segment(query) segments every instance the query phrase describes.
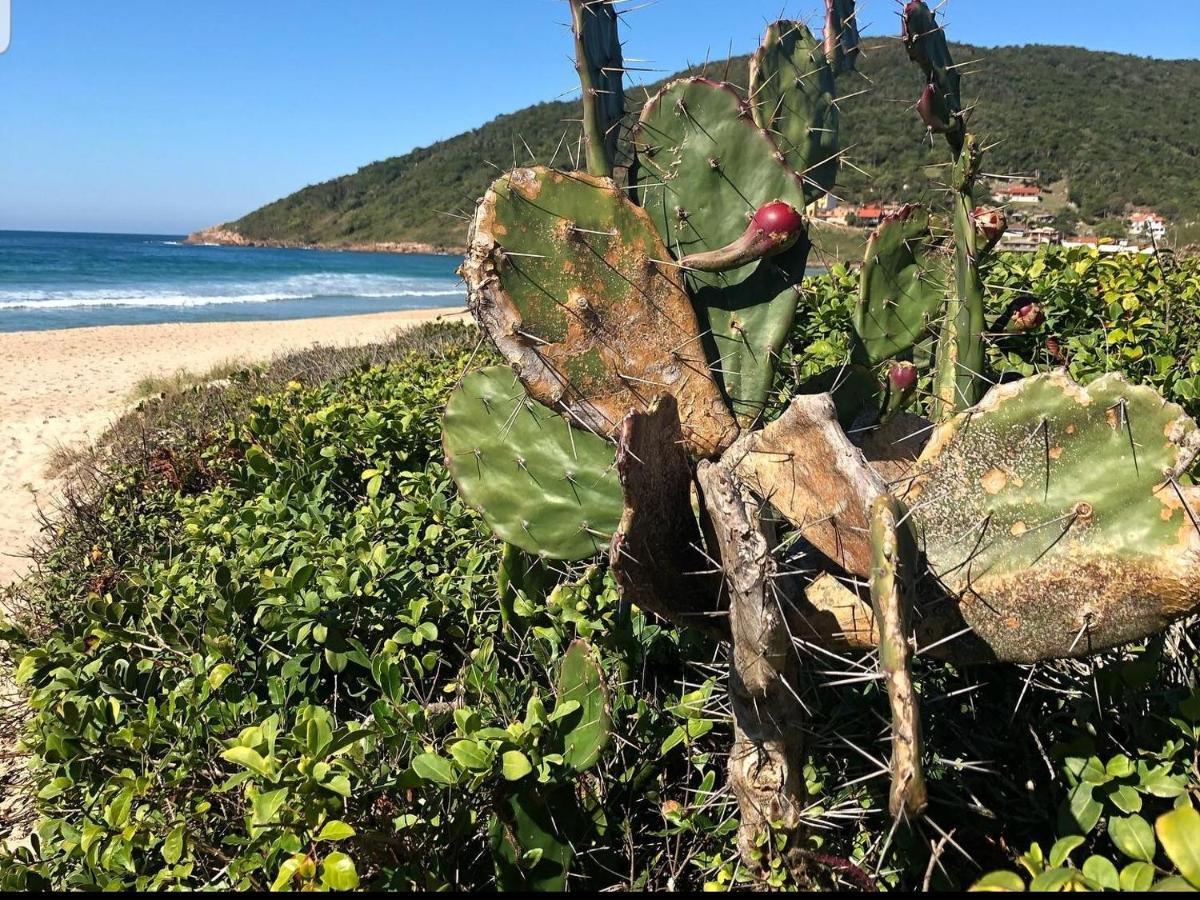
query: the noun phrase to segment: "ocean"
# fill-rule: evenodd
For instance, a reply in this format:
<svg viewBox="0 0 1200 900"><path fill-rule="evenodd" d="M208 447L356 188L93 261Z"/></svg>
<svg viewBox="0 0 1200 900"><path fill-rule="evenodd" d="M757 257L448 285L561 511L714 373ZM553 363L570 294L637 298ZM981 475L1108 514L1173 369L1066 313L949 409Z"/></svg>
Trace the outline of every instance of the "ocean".
<svg viewBox="0 0 1200 900"><path fill-rule="evenodd" d="M454 272L459 258L442 256L186 245L179 236L0 231L0 332L121 324L287 319L465 305L465 289Z"/></svg>

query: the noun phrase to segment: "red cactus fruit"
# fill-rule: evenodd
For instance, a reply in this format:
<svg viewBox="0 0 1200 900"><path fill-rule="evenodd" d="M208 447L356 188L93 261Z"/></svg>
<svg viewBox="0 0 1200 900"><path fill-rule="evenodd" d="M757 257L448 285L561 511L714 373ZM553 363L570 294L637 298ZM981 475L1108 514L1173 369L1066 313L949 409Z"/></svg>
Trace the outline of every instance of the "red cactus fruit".
<svg viewBox="0 0 1200 900"><path fill-rule="evenodd" d="M1018 332L1028 332L1042 325L1045 321L1045 316L1038 303L1030 300L1024 302L1016 308L1010 321L1011 330Z"/></svg>
<svg viewBox="0 0 1200 900"><path fill-rule="evenodd" d="M804 220L800 212L784 201L775 200L761 206L751 218L746 230L737 240L720 249L685 256L680 261L680 265L689 269L708 272L718 272L730 270L783 252L795 245L805 231Z"/></svg>

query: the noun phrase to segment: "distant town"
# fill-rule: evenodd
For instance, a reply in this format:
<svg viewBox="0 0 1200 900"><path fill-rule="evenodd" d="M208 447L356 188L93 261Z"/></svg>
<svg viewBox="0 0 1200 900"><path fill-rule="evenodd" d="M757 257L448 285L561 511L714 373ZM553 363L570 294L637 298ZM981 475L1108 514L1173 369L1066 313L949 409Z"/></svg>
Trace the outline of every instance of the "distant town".
<svg viewBox="0 0 1200 900"><path fill-rule="evenodd" d="M1038 185L1036 179L1013 179L993 182L988 186L992 203L1003 208L1009 224L998 246L1002 250L1012 252L1036 252L1041 246L1092 247L1103 253L1135 253L1152 254L1165 243L1169 223L1161 214L1149 209L1131 210L1124 220L1106 219L1089 229L1090 233L1077 233L1083 223L1073 216L1074 204L1062 204L1057 212L1049 208L1050 192ZM902 203L876 201L860 205L840 201L831 194L808 206L808 216L830 224L874 229L885 218L899 212L904 207ZM1064 230L1064 223L1071 226L1069 231Z"/></svg>

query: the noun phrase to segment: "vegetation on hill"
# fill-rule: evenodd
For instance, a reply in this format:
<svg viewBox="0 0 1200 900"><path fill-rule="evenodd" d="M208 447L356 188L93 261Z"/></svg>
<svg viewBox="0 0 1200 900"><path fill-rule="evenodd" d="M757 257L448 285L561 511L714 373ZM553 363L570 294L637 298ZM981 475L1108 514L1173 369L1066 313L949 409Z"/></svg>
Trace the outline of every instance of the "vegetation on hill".
<svg viewBox="0 0 1200 900"><path fill-rule="evenodd" d="M1182 223L1200 218L1200 184L1194 164L1200 148L1200 115L1191 99L1200 92L1200 62L1154 60L1069 47L1031 46L988 49L952 44L956 59L972 60L969 101L980 103L975 129L993 148L988 157L997 173L1039 174L1044 185L1067 179L1070 197L1088 219L1121 213L1128 204L1149 206ZM251 240L338 244L415 241L451 247L465 244L465 217L500 169L535 159L564 161L577 152L579 110L573 102L550 102L502 116L474 130L400 156L367 165L355 173L304 189L236 220L228 226ZM911 107L920 88L898 39L868 40L860 68L869 81L844 93L869 92L842 100L843 138L851 159L872 177L843 166L842 192L851 199L926 200L938 187L944 155L929 140L921 141L919 123ZM710 65L708 73L744 85L747 81L747 57ZM635 110L646 94L639 89L626 92Z"/></svg>
<svg viewBox="0 0 1200 900"><path fill-rule="evenodd" d="M438 421L446 396L463 370L487 354L469 327L442 325L370 349L309 351L233 377L226 386L190 386L149 401L122 421L77 469L81 479L34 575L7 598L21 613L3 632L7 658L28 697L31 719L22 734L33 759L38 821L30 841L0 854L2 888L487 888L493 884L489 813L524 778L579 797L592 816L590 836L577 847L576 888L724 889L746 881L735 844L736 808L723 774L731 738L721 649L621 606L604 566L562 569L547 603L514 602L508 622L500 614L495 576L498 548L477 515L463 505L442 463ZM886 768L875 761L888 731L881 683L832 673L853 661L809 659L803 697L812 712L805 780L811 798L805 887L962 888L989 870L1022 868L1038 887L1138 887L1169 878L1198 880L1190 799L1200 795L1196 622L1147 642L1083 662L960 670L921 658L916 674L924 704L933 806L925 830L891 829ZM1081 383L1116 369L1199 411L1200 381L1200 268L1076 251L997 259L987 274L995 314L1017 293L1035 294ZM550 742L554 671L576 636L597 647L610 690L617 739L582 777L562 763ZM807 287L780 395L795 390L796 380L842 359L856 278L840 266ZM997 338L989 351L998 370L1025 372L1049 366L1041 334ZM1023 878L1009 870L989 880L1011 887Z"/></svg>

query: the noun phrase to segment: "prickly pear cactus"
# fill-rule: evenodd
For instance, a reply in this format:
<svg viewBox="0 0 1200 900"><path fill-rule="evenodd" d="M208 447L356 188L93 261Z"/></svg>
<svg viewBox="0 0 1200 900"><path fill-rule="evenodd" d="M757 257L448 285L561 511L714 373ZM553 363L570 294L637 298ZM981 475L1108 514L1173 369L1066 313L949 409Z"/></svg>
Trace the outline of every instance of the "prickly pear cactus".
<svg viewBox="0 0 1200 900"><path fill-rule="evenodd" d="M696 319L680 277L646 212L631 203L611 180L541 168L516 169L495 182L476 211L469 254L460 271L467 284L470 309L537 401L567 414L572 421L607 438L631 408L644 408L655 395L667 389L677 397L689 450L700 457L716 454L735 438L738 430L708 369Z"/></svg>
<svg viewBox="0 0 1200 900"><path fill-rule="evenodd" d="M952 259L932 234L928 209L909 204L894 216L885 218L870 236L861 274L859 296L853 315L853 325L869 362L875 364L908 351L928 333L931 324L940 316L947 293Z"/></svg>
<svg viewBox="0 0 1200 900"><path fill-rule="evenodd" d="M735 242L745 232L748 220L763 205L779 199L798 209L804 209L804 179L790 167L774 139L754 123L751 108L732 86L701 78L675 80L646 103L633 135L638 158L638 196L675 258L718 250ZM759 417L771 386L779 353L793 324L809 248L808 240L801 238L795 247L777 256L720 273L686 272L686 278L712 364L739 421L749 425Z"/></svg>
<svg viewBox="0 0 1200 900"><path fill-rule="evenodd" d="M566 420L532 400L509 367L496 366L469 373L451 395L443 418L443 446L447 464L463 498L480 512L494 532L505 541L531 553L553 559L583 559L605 550L623 512L622 492L615 470L615 448L595 435L571 427Z"/></svg>
<svg viewBox="0 0 1200 900"><path fill-rule="evenodd" d="M1062 373L1040 375L993 388L979 405L943 423L934 433L917 464L905 497L931 572L958 601L963 619L998 658L1027 661L1086 654L1153 634L1200 603L1200 490L1178 480L1200 451L1200 432L1178 405L1165 402L1151 387L1129 385L1120 375L1107 375L1084 389Z"/></svg>
<svg viewBox="0 0 1200 900"><path fill-rule="evenodd" d="M576 67L581 82L588 170L593 175L610 177L617 152L621 119L624 115L623 58L618 29L618 14L612 3L605 0L570 0L573 33L576 46Z"/></svg>
<svg viewBox="0 0 1200 900"><path fill-rule="evenodd" d="M833 188L838 174L838 110L834 103L836 88L832 66L825 60L825 48L802 22L780 20L768 26L761 45L751 58L749 95L753 100L753 119L759 127L774 134L789 166L803 176L805 196L809 203L817 200Z"/></svg>
<svg viewBox="0 0 1200 900"><path fill-rule="evenodd" d="M561 731L561 753L565 763L580 773L596 764L611 738L612 725L608 697L600 664L587 641L577 640L570 645L562 660L556 688L558 703L579 703L578 709L558 721L557 725Z"/></svg>

